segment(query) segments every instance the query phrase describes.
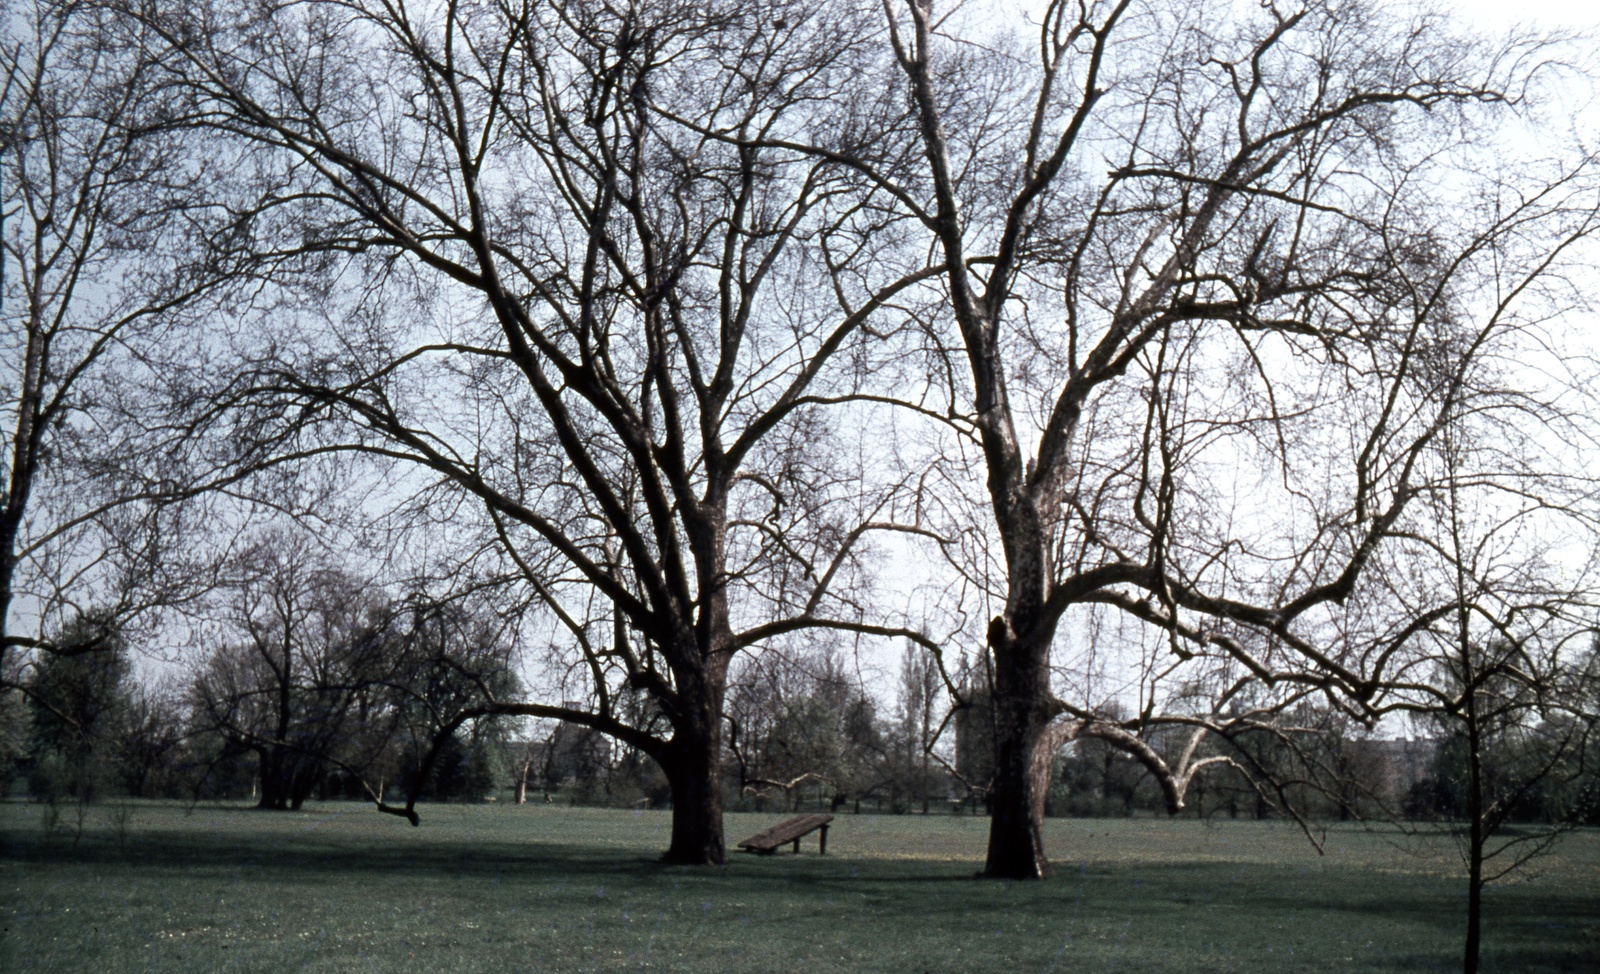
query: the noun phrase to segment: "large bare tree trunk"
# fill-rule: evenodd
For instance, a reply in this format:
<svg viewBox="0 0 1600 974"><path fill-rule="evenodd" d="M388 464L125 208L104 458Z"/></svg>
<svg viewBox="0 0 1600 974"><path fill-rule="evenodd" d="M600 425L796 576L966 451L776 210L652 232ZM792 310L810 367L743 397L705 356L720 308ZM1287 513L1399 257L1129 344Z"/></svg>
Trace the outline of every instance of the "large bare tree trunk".
<svg viewBox="0 0 1600 974"><path fill-rule="evenodd" d="M717 865L727 862L723 828L720 759L721 746L718 717L697 721L695 726L687 735L681 727L660 763L671 787L672 804L672 828L670 846L662 858L663 863L686 865Z"/></svg>
<svg viewBox="0 0 1600 974"><path fill-rule="evenodd" d="M983 877L1038 880L1047 877L1049 869L1042 838L1044 791L1047 787L1049 753L1044 753L1045 775L1039 775L1036 770L1041 755L1056 735L1047 732L1052 715L1050 707L1048 653L1001 638L995 639L995 769L991 797L990 835Z"/></svg>
<svg viewBox="0 0 1600 974"><path fill-rule="evenodd" d="M258 751L260 761L258 775L260 783L259 801L256 808L266 810L289 810L289 790L285 768L285 757L281 752L281 748L273 747Z"/></svg>

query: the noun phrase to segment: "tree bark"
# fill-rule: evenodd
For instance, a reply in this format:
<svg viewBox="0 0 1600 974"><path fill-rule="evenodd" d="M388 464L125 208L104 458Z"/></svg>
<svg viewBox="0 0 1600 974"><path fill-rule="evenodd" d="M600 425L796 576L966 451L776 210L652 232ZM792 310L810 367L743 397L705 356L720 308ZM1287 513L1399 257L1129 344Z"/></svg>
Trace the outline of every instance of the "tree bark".
<svg viewBox="0 0 1600 974"><path fill-rule="evenodd" d="M1469 831L1468 839L1469 895L1463 962L1463 974L1477 974L1480 959L1483 870L1486 837L1484 827L1485 797L1483 744L1478 703L1477 676L1471 652L1471 643L1464 626L1461 641L1463 683L1466 688L1464 696L1468 752L1467 808Z"/></svg>
<svg viewBox="0 0 1600 974"><path fill-rule="evenodd" d="M719 865L727 862L723 828L720 771L720 735L718 718L697 721L687 734L681 727L660 762L670 785L672 800L672 828L670 845L661 862L680 865Z"/></svg>
<svg viewBox="0 0 1600 974"><path fill-rule="evenodd" d="M290 809L296 811L300 810L305 802L314 792L322 777L319 767L297 755L294 772L291 778Z"/></svg>
<svg viewBox="0 0 1600 974"><path fill-rule="evenodd" d="M1050 709L1047 654L1004 638L991 637L995 659L995 767L991 798L990 834L985 867L981 875L988 878L1017 879L1042 879L1048 875L1049 867L1042 840L1043 790L1048 782L1048 764L1043 779L1036 772L1040 749L1048 744L1046 731L1052 716Z"/></svg>
<svg viewBox="0 0 1600 974"><path fill-rule="evenodd" d="M1483 885L1481 871L1481 848L1474 851L1470 865L1468 914L1463 963L1463 974L1476 974L1478 969L1481 938L1481 907Z"/></svg>
<svg viewBox="0 0 1600 974"><path fill-rule="evenodd" d="M287 789L282 767L283 757L278 748L262 748L257 751L259 763L258 778L260 783L259 798L256 808L264 810L286 810L288 806Z"/></svg>

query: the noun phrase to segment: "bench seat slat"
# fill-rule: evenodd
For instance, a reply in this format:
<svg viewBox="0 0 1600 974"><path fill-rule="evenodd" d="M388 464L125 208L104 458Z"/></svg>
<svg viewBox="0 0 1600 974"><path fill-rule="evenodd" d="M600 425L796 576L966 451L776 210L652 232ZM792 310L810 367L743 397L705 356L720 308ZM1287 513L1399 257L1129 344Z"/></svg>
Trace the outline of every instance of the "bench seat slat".
<svg viewBox="0 0 1600 974"><path fill-rule="evenodd" d="M782 845L794 842L815 830L823 827L833 820L833 815L812 814L794 817L769 828L738 843L738 847L759 851L773 851Z"/></svg>

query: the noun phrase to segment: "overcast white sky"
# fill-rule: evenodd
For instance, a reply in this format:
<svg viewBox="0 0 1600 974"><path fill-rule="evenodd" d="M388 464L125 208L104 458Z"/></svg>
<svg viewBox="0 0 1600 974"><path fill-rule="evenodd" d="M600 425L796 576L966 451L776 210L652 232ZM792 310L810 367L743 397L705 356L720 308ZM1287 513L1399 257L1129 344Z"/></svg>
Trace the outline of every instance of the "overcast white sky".
<svg viewBox="0 0 1600 974"><path fill-rule="evenodd" d="M1486 28L1504 28L1519 24L1542 27L1593 28L1600 27L1600 4L1592 0L1453 0L1438 4L1438 9L1452 11Z"/></svg>

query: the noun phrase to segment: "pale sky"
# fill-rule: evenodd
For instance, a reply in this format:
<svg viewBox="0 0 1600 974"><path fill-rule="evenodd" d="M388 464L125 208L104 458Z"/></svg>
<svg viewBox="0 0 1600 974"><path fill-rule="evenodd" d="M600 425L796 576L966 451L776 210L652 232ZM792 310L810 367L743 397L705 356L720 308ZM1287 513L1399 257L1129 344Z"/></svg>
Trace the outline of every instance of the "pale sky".
<svg viewBox="0 0 1600 974"><path fill-rule="evenodd" d="M1590 0L1453 0L1447 0L1436 7L1441 10L1449 10L1486 28L1504 28L1523 23L1539 27L1600 28L1600 4Z"/></svg>

